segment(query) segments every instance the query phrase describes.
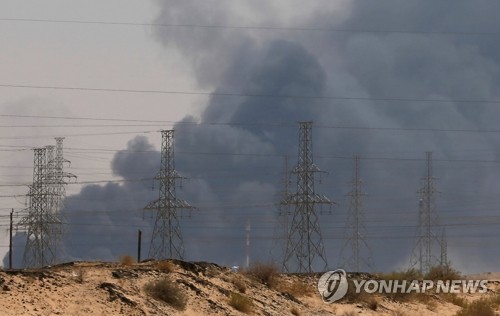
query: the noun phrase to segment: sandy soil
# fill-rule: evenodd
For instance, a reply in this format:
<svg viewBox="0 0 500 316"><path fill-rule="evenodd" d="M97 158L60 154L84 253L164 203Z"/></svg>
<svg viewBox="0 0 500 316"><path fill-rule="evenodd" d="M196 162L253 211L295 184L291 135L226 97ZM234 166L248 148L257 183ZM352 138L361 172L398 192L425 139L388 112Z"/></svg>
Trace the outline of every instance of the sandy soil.
<svg viewBox="0 0 500 316"><path fill-rule="evenodd" d="M229 269L206 263L191 263L175 261L166 269L161 263L151 262L129 265L121 265L117 263L81 262L65 264L49 268L34 270L0 271L0 315L184 315L193 316L216 315L245 315L229 305L230 296L238 291L234 280L239 279L246 289L244 295L252 300L254 307L250 315L293 315L292 310L301 315L442 315L455 315L460 308L437 296L431 296L424 302L417 301L401 303L379 296L372 297L377 303L376 311L368 302L328 304L323 303L315 289L318 276L283 275L279 279L279 286L272 289L243 274L233 272ZM145 284L161 278L166 278L179 285L188 297L186 310L179 311L165 303L152 297L145 290ZM472 300L477 299L478 295L469 295L467 299ZM298 284L303 284L298 291L294 286Z"/></svg>

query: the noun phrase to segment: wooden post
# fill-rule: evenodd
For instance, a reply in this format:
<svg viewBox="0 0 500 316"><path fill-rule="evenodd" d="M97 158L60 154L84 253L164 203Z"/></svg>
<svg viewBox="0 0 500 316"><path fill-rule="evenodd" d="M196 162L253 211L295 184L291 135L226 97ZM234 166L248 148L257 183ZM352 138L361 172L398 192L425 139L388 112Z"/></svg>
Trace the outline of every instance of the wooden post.
<svg viewBox="0 0 500 316"><path fill-rule="evenodd" d="M10 226L9 243L9 269L12 269L12 251L13 229L13 214L14 210L13 208L10 214Z"/></svg>
<svg viewBox="0 0 500 316"><path fill-rule="evenodd" d="M137 260L138 264L141 260L141 247L142 231L140 230L138 230L138 247Z"/></svg>

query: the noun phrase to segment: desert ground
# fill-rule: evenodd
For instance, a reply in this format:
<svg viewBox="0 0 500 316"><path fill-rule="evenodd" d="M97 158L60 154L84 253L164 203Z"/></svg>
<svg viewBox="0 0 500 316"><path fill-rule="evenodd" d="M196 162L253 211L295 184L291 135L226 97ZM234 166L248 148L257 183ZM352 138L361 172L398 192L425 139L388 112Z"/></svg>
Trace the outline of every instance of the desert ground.
<svg viewBox="0 0 500 316"><path fill-rule="evenodd" d="M128 262L114 263L92 262L72 262L42 269L26 270L8 270L0 272L0 315L185 315L189 316L218 315L342 315L456 315L462 308L447 298L429 294L425 299L412 299L401 301L376 295L363 300L330 304L324 303L315 288L320 275L277 275L267 284L253 275L243 272L234 272L228 268L208 263L194 263L179 261L149 261L140 263ZM176 306L157 297L148 287L159 279L174 284L174 290L183 294L184 306ZM497 281L491 280L488 294L462 294L461 301L473 301L496 294ZM235 298L245 299L241 307L235 300ZM499 274L484 274L492 279Z"/></svg>

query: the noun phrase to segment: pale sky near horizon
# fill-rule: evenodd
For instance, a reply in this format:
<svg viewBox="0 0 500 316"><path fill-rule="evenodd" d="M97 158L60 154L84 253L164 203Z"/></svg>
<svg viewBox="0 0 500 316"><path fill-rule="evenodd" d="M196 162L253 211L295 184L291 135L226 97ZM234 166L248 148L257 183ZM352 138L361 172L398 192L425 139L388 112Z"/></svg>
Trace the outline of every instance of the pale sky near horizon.
<svg viewBox="0 0 500 316"><path fill-rule="evenodd" d="M155 40L151 27L127 25L100 25L15 21L6 19L24 19L151 23L157 14L157 9L153 1L99 1L95 0L61 1L30 1L2 0L0 4L0 26L0 84L147 90L170 90L191 91L195 84L187 66L175 51L168 51ZM0 87L0 115L54 116L177 121L187 114L197 114L204 98L158 94L136 93L71 91ZM0 117L0 125L71 125L64 127L0 127L0 146L17 146L35 147L53 144L53 136L66 136L65 146L69 148L102 148L123 149L131 138L143 131L153 131L171 127L172 124L141 127L77 127L73 125L92 125L128 124L125 122L106 122ZM0 184L27 184L31 182L33 153L29 150L0 152ZM73 154L67 150L66 158L72 161L72 172L79 175L79 181L91 181L113 178L109 166L112 153L90 158L84 154ZM3 197L0 214L8 214L9 208L22 209L26 199ZM2 195L26 194L27 186L14 187L2 187ZM4 229L0 234L0 256L6 252L7 234ZM131 132L130 134L98 136L73 136L69 135L109 133ZM159 147L160 135L154 132L145 135ZM70 185L67 189L69 194L79 191L80 185ZM13 147L4 147L5 151Z"/></svg>

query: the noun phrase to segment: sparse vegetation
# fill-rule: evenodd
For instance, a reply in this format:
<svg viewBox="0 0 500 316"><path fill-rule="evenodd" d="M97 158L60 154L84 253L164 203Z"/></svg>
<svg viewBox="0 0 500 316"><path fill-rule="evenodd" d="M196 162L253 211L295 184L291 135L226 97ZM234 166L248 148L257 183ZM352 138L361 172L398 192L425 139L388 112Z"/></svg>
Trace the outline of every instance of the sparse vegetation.
<svg viewBox="0 0 500 316"><path fill-rule="evenodd" d="M133 257L129 255L122 255L124 256L120 256L119 261L120 259L120 264L124 265L125 266L131 266L135 264L135 261Z"/></svg>
<svg viewBox="0 0 500 316"><path fill-rule="evenodd" d="M455 315L460 316L493 316L496 314L495 313L491 305L491 301L488 299L480 299L468 304L460 311Z"/></svg>
<svg viewBox="0 0 500 316"><path fill-rule="evenodd" d="M356 293L356 288L353 281L350 279L348 279L348 289L346 294L342 299L342 301L350 303L366 302L369 300L370 296L369 294L363 291L360 291L360 293Z"/></svg>
<svg viewBox="0 0 500 316"><path fill-rule="evenodd" d="M456 294L443 294L442 296L445 300L446 301L451 303L457 306L464 308L467 304L467 302L465 298L461 297Z"/></svg>
<svg viewBox="0 0 500 316"><path fill-rule="evenodd" d="M229 304L231 306L237 310L244 313L248 314L252 312L254 307L254 305L251 299L241 294L237 293L231 293Z"/></svg>
<svg viewBox="0 0 500 316"><path fill-rule="evenodd" d="M158 264L157 262L156 266L160 271L167 273L171 273L174 272L175 268L175 266L172 262L165 260L163 261L158 261Z"/></svg>
<svg viewBox="0 0 500 316"><path fill-rule="evenodd" d="M455 315L460 316L469 316L473 315L478 316L484 316L495 315L495 309L500 306L500 296L496 295L479 299L470 303L468 303L465 299L455 296L457 295L451 296L448 297L448 301L450 301L449 297L456 301L457 303L451 302L464 308Z"/></svg>
<svg viewBox="0 0 500 316"><path fill-rule="evenodd" d="M446 264L448 265L443 265L432 267L428 273L424 276L424 279L431 280L441 280L445 281L450 280L458 280L462 278L462 277L461 273L457 270L453 269L450 264Z"/></svg>
<svg viewBox="0 0 500 316"><path fill-rule="evenodd" d="M292 315L296 316L300 316L301 314L299 310L295 307L292 307L290 311Z"/></svg>
<svg viewBox="0 0 500 316"><path fill-rule="evenodd" d="M288 282L280 282L276 289L282 292L290 294L295 297L311 296L314 292L314 288L309 285L302 280L296 280L290 283Z"/></svg>
<svg viewBox="0 0 500 316"><path fill-rule="evenodd" d="M159 280L148 283L145 287L145 291L150 295L156 299L161 300L165 302L171 306L179 310L184 310L186 306L187 302L187 297L182 288L171 280L164 278Z"/></svg>
<svg viewBox="0 0 500 316"><path fill-rule="evenodd" d="M266 285L270 288L276 288L278 284L279 280L279 270L276 265L271 263L267 264L262 263L258 262L254 262L245 272L245 273L258 281L262 284Z"/></svg>
<svg viewBox="0 0 500 316"><path fill-rule="evenodd" d="M379 275L380 279L389 281L392 280L396 281L396 280L401 282L404 281L410 282L414 280L420 280L424 277L418 270L414 269L408 269L410 270L392 272L388 274L383 274ZM428 298L426 294L420 294L412 292L413 293L405 293L397 292L395 293L387 294L387 297L396 301L403 302L408 301L418 296L418 300L424 302Z"/></svg>
<svg viewBox="0 0 500 316"><path fill-rule="evenodd" d="M244 281L240 279L235 277L231 281L237 290L241 293L245 293L247 288L245 283Z"/></svg>
<svg viewBox="0 0 500 316"><path fill-rule="evenodd" d="M378 307L378 301L377 299L372 297L372 298L368 300L367 304L368 308L374 311L376 311Z"/></svg>

